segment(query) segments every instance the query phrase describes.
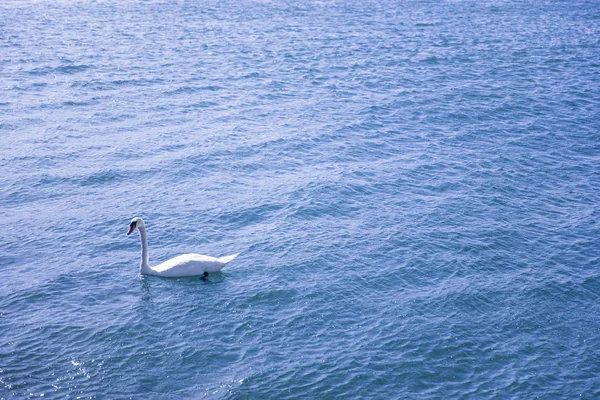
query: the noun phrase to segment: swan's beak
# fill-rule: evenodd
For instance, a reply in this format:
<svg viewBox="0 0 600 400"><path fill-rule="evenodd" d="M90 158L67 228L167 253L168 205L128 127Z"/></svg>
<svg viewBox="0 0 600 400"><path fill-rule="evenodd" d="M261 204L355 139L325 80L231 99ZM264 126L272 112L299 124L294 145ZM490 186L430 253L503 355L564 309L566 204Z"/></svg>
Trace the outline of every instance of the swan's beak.
<svg viewBox="0 0 600 400"><path fill-rule="evenodd" d="M127 231L127 235L129 235L135 230L136 226L136 224L134 223L132 223L129 228L128 233Z"/></svg>

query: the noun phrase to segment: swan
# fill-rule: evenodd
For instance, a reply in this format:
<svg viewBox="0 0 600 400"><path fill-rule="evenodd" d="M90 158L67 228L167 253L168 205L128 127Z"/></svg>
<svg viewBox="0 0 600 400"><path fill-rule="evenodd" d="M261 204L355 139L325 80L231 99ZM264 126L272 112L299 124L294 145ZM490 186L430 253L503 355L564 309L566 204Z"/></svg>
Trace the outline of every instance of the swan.
<svg viewBox="0 0 600 400"><path fill-rule="evenodd" d="M152 275L164 277L185 277L201 275L205 277L212 272L218 272L228 263L235 259L239 253L219 258L197 254L185 254L177 256L162 263L154 267L149 266L148 242L145 224L142 218L136 217L131 220L127 234L128 236L137 228L139 232L141 247L141 257L140 270L141 274Z"/></svg>

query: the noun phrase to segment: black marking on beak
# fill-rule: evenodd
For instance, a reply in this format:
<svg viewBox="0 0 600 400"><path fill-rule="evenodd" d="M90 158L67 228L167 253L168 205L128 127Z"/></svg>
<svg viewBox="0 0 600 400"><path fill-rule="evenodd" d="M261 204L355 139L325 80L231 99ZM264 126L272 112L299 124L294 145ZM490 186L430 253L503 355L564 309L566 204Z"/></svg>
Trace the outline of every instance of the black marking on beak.
<svg viewBox="0 0 600 400"><path fill-rule="evenodd" d="M128 229L127 235L129 235L135 230L137 222L135 221L131 222L131 223L129 227L129 231Z"/></svg>

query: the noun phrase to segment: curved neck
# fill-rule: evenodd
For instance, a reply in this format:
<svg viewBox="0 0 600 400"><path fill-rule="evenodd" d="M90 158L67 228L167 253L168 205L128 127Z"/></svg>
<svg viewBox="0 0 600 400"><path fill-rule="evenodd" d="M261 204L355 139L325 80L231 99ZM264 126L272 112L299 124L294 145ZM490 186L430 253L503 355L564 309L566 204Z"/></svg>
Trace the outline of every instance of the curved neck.
<svg viewBox="0 0 600 400"><path fill-rule="evenodd" d="M145 227L142 226L138 228L140 236L141 246L141 259L140 268L143 273L145 270L150 269L149 263L149 259L148 244L147 235Z"/></svg>

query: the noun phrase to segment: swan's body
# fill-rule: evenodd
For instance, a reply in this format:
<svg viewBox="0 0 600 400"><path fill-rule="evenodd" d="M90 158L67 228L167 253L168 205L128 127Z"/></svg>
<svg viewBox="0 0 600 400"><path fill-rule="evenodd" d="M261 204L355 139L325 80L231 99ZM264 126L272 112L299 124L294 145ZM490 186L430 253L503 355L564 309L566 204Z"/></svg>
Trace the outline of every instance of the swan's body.
<svg viewBox="0 0 600 400"><path fill-rule="evenodd" d="M141 254L140 271L142 274L166 277L185 277L202 275L206 276L208 273L220 271L226 264L236 258L238 254L217 258L205 255L197 254L185 254L172 258L152 268L149 264L148 243L146 230L144 222L141 218L137 217L132 219L128 233L129 236L136 228L139 230L142 251Z"/></svg>

